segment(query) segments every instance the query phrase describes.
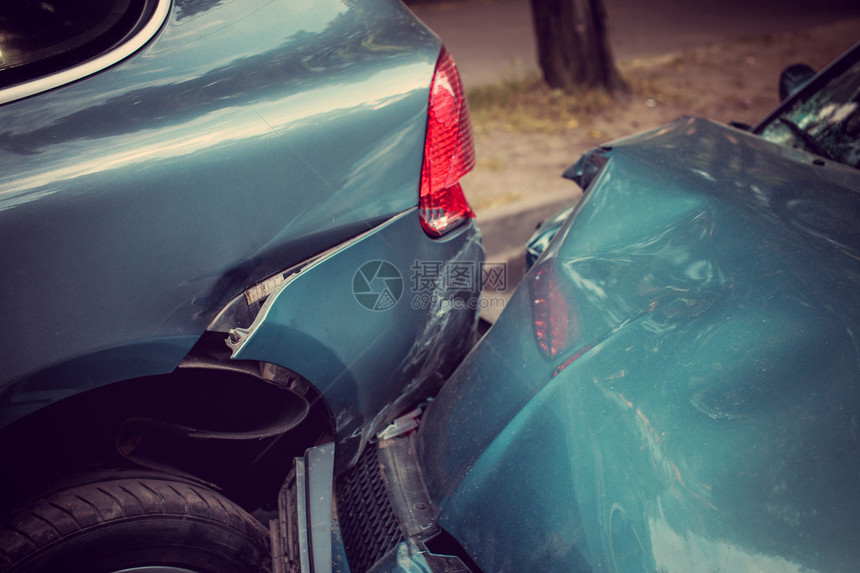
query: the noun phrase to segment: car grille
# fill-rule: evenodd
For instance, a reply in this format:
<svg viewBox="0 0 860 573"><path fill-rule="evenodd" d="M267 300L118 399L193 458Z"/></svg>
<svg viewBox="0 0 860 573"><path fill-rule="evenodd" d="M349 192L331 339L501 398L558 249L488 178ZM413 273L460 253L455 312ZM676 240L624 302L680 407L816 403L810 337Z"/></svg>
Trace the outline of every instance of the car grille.
<svg viewBox="0 0 860 573"><path fill-rule="evenodd" d="M365 450L358 462L352 469L337 479L336 490L338 519L351 573L363 573L405 538L392 509L382 476L375 445L370 445Z"/></svg>

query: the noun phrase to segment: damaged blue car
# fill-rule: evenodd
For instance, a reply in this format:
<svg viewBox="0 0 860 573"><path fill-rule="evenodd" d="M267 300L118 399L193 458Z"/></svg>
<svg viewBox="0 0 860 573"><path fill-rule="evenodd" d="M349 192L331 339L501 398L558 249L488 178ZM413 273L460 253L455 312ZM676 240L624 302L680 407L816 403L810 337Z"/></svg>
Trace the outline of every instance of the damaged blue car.
<svg viewBox="0 0 860 573"><path fill-rule="evenodd" d="M0 571L162 571L222 573L269 571L272 565L270 520L278 515L278 494L298 455L317 443L335 444L331 475L352 468L370 440L398 415L434 393L474 342L484 248L458 179L475 165L470 123L456 66L437 38L398 0L245 1L199 0L24 0L0 6L0 312L7 337L0 354Z"/></svg>
<svg viewBox="0 0 860 573"><path fill-rule="evenodd" d="M814 78L803 78L777 110L757 126L745 130L691 117L590 151L565 174L584 188L584 198L564 221L550 220L530 244L537 259L500 317L425 410L404 417L380 435L366 462L336 480L336 547L344 547L350 571L629 572L753 571L758 572L853 572L860 562L860 435L860 170L860 45ZM312 547L331 545L329 529L311 530ZM308 500L312 517L331 511ZM305 457L312 477L319 451ZM375 511L359 512L362 502Z"/></svg>

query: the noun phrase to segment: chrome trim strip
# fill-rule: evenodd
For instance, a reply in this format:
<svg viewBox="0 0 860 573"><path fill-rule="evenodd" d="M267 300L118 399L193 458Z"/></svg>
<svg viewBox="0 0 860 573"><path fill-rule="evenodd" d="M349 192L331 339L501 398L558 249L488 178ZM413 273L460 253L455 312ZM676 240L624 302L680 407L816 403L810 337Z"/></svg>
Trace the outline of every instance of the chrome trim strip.
<svg viewBox="0 0 860 573"><path fill-rule="evenodd" d="M78 65L50 75L11 86L0 90L0 105L31 96L73 82L101 71L132 55L152 39L166 20L170 10L171 0L159 0L147 24L135 35L109 52Z"/></svg>

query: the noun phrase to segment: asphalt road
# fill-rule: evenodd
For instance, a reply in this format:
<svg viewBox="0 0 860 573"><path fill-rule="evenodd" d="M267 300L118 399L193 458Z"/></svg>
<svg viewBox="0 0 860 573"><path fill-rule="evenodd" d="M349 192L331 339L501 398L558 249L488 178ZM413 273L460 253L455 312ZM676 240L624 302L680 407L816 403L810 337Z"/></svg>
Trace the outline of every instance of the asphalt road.
<svg viewBox="0 0 860 573"><path fill-rule="evenodd" d="M860 16L860 0L604 0L607 9L611 48L618 59L666 53L738 37L795 30L834 22L844 18ZM502 79L538 72L536 59L529 0L463 0L443 2L429 2L412 5L413 11L440 36L458 63L466 88L496 82Z"/></svg>

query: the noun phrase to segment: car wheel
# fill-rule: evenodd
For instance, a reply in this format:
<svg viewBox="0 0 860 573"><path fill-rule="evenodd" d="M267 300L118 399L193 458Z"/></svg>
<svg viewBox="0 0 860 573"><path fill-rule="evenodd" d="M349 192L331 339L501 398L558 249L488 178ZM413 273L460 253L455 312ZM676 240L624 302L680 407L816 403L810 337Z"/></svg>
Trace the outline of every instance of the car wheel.
<svg viewBox="0 0 860 573"><path fill-rule="evenodd" d="M93 481L47 494L0 520L0 572L41 573L61 571L86 571L92 573L188 573L254 573L271 570L268 531L245 511L221 495L203 486L168 476L149 476L142 478L125 477Z"/></svg>

